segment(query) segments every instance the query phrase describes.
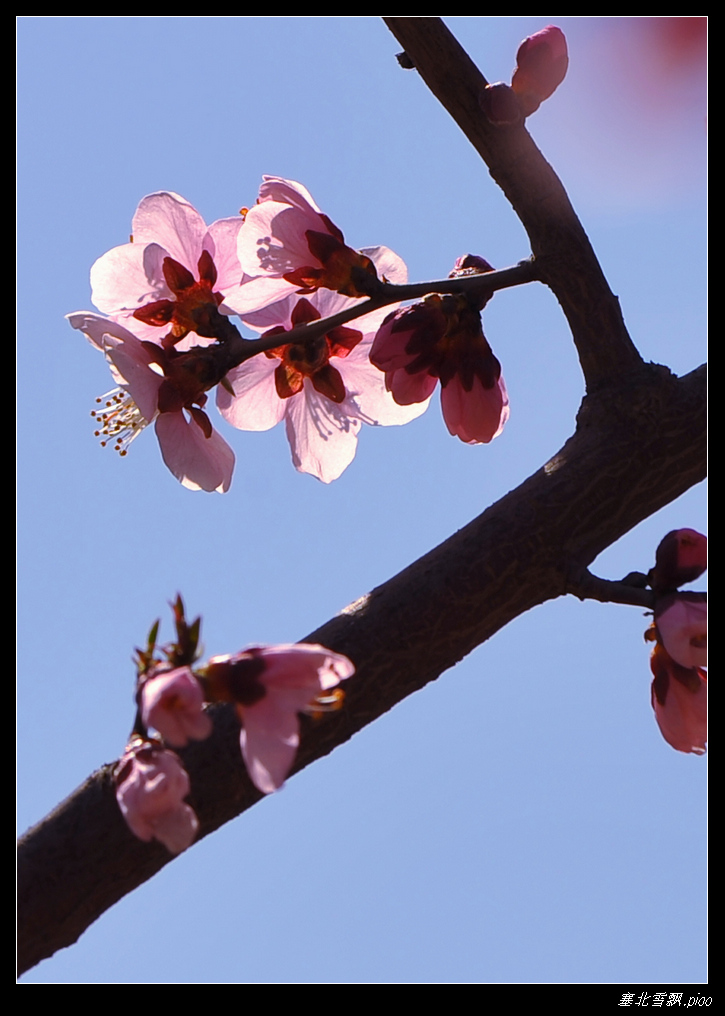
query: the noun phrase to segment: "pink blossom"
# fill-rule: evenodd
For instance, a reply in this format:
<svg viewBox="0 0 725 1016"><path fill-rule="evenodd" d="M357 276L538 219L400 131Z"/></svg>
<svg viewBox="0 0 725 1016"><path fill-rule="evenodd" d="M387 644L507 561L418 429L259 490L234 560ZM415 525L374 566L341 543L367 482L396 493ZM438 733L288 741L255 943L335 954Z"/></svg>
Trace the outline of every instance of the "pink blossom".
<svg viewBox="0 0 725 1016"><path fill-rule="evenodd" d="M143 841L158 840L172 853L178 854L191 845L198 830L198 819L192 808L183 801L190 791L189 777L176 754L149 742L137 742L128 746L115 771L116 795L121 812L133 834Z"/></svg>
<svg viewBox="0 0 725 1016"><path fill-rule="evenodd" d="M656 601L655 618L659 639L670 657L682 667L689 669L707 667L707 603L703 594L693 593L681 593L664 597Z"/></svg>
<svg viewBox="0 0 725 1016"><path fill-rule="evenodd" d="M143 198L133 218L132 242L112 249L96 261L91 270L92 300L100 310L122 322L138 337L160 343L167 333L180 350L210 339L204 324L207 306L231 315L240 291L242 272L237 256L237 238L243 222L242 216L218 220L208 227L196 209L179 195L171 192L158 192ZM185 337L190 333L195 333L193 340Z"/></svg>
<svg viewBox="0 0 725 1016"><path fill-rule="evenodd" d="M467 443L487 443L500 434L509 416L508 397L500 366L482 332L479 309L462 296L443 296L433 295L422 302L395 312L386 318L374 339L370 355L371 362L385 373L385 384L398 405L411 405L429 398L440 379L442 412L449 432Z"/></svg>
<svg viewBox="0 0 725 1016"><path fill-rule="evenodd" d="M238 256L246 277L240 298L235 304L241 314L264 307L295 292L310 293L321 287L333 290L349 296L358 296L366 294L365 277L376 278L377 273L385 274L389 281L396 281L387 274L384 264L368 248L358 252L345 245L342 232L319 208L306 188L297 182L273 176L264 176L257 203L247 212L244 225L239 234ZM373 248L380 252L386 248Z"/></svg>
<svg viewBox="0 0 725 1016"><path fill-rule="evenodd" d="M240 739L242 754L250 777L257 788L264 793L270 793L282 786L293 764L299 744L299 726L298 713L325 710L324 702L316 701L354 673L354 667L350 660L319 645L293 644L289 645L251 647L235 655L213 657L205 667L207 681L215 698L235 702L243 724Z"/></svg>
<svg viewBox="0 0 725 1016"><path fill-rule="evenodd" d="M88 312L78 312L67 316L71 325L84 333L94 347L103 352L119 387L96 401L101 405L93 413L99 428L96 432L104 446L110 439L120 455L125 455L129 445L148 424L154 422L164 462L181 483L189 489L225 492L229 487L234 466L234 454L224 439L215 431L202 407L207 398L194 370L205 351L180 353L172 347L166 350L139 339L116 321Z"/></svg>
<svg viewBox="0 0 725 1016"><path fill-rule="evenodd" d="M204 695L200 684L188 667L183 667L157 674L145 681L142 687L140 703L142 720L145 726L154 728L172 747L185 747L190 740L202 740L208 737L213 729L211 719L203 710Z"/></svg>
<svg viewBox="0 0 725 1016"><path fill-rule="evenodd" d="M512 87L517 96L525 117L537 110L542 101L550 97L566 75L568 64L568 52L565 36L559 28L551 25L524 40L517 51L517 65L512 78Z"/></svg>
<svg viewBox="0 0 725 1016"><path fill-rule="evenodd" d="M386 310L372 312L309 343L284 344L284 332L297 324L329 316L355 304L355 300L324 289L302 298L293 295L244 318L246 323L268 334L280 333L280 346L243 363L226 375L235 395L218 386L216 403L225 419L238 429L264 431L284 420L295 468L328 483L340 476L354 457L361 424L392 425L407 423L427 409L427 399L414 406L400 406L386 390L384 378L368 359L373 338ZM385 251L384 257L394 268L398 279L405 279L405 267L393 252Z"/></svg>
<svg viewBox="0 0 725 1016"><path fill-rule="evenodd" d="M652 653L650 664L654 677L652 685L652 703L658 725L665 740L675 749L687 753L704 754L706 750L707 732L707 682L705 670L698 668L685 668L671 658L664 646L657 642Z"/></svg>

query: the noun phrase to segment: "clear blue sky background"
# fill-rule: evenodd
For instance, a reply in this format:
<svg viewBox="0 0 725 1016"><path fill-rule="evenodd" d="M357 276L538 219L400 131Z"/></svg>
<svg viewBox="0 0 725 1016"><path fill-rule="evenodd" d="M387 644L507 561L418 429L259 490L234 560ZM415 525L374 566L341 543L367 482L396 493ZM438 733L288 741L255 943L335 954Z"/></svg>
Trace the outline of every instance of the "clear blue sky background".
<svg viewBox="0 0 725 1016"><path fill-rule="evenodd" d="M19 419L20 427L19 828L35 823L97 767L119 756L132 720L133 650L159 615L170 637L167 603L179 590L202 623L207 654L232 652L251 642L293 642L451 534L551 458L571 432L583 387L573 345L554 296L537 284L497 295L485 312L484 327L504 370L512 413L503 435L489 446L466 446L447 435L438 404L406 428L364 429L354 464L330 487L294 471L282 428L256 435L218 425L238 456L232 490L225 496L184 490L163 466L153 432L142 435L124 461L97 446L88 415L95 397L112 387L105 362L62 317L91 306L88 273L94 259L128 238L132 214L142 196L163 188L181 193L211 222L254 202L263 172L301 180L354 247L386 243L406 260L413 280L445 276L457 256L470 250L501 268L529 255L525 233L468 142L415 75L395 63L399 47L379 18L25 17L19 18ZM32 983L241 982L697 982L705 979L705 759L674 752L661 737L653 717L643 611L563 597L518 619L457 666L246 814L194 847L103 916L77 943L25 976ZM701 72L664 64L650 19L446 18L488 80L509 80L518 44L527 35L555 21L569 38L570 72L561 88L529 121L529 130L566 185L643 355L685 374L704 360L704 87ZM594 564L608 578L650 567L659 538L680 525L705 531L703 488L696 488L622 539Z"/></svg>

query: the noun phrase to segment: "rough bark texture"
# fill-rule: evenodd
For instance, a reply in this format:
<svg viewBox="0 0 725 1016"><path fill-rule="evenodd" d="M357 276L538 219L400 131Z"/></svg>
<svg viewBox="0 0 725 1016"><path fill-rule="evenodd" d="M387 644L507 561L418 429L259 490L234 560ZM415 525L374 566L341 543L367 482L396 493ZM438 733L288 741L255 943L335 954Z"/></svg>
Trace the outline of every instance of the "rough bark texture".
<svg viewBox="0 0 725 1016"><path fill-rule="evenodd" d="M296 771L325 755L407 696L431 681L516 617L536 605L568 592L571 577L623 534L705 477L705 367L678 380L667 368L643 362L627 334L616 298L611 294L592 249L561 184L522 127L493 128L481 113L478 96L486 81L437 18L385 18L421 76L474 144L524 223L544 281L553 289L569 321L588 386L573 435L554 457L526 481L433 551L310 634L305 641L319 642L352 658L358 673L346 689L346 708L317 722L305 721ZM109 765L102 768L20 841L20 971L74 942L101 913L173 859L161 845L140 843L128 830L116 806ZM214 707L214 736L181 752L192 781L191 799L205 836L261 799L240 763L237 720L229 707Z"/></svg>

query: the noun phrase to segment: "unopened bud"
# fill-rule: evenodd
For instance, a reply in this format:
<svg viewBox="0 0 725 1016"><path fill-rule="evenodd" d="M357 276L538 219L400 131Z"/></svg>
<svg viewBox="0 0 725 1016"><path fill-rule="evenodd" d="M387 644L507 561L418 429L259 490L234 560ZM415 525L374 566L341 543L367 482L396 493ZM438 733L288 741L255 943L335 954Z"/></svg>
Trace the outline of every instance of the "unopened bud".
<svg viewBox="0 0 725 1016"><path fill-rule="evenodd" d="M537 110L541 102L550 97L566 75L568 64L568 51L565 37L562 31L553 25L547 27L524 40L517 51L517 65L512 78L512 88L517 97L524 116L528 116Z"/></svg>

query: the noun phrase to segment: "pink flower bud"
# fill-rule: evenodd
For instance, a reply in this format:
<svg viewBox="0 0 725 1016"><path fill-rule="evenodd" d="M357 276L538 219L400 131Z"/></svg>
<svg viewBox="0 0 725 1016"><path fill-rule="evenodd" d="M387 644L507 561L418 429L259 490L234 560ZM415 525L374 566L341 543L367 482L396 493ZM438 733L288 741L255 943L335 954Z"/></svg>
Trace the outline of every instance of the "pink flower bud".
<svg viewBox="0 0 725 1016"><path fill-rule="evenodd" d="M190 740L202 740L209 736L212 730L212 721L203 711L204 696L201 686L187 666L150 677L141 688L141 714L144 725L158 731L167 743L175 747L185 747Z"/></svg>
<svg viewBox="0 0 725 1016"><path fill-rule="evenodd" d="M528 116L537 110L541 102L548 98L564 79L568 66L568 54L566 40L562 31L553 25L547 27L524 40L517 51L517 65L512 78L512 87L518 99L524 116Z"/></svg>
<svg viewBox="0 0 725 1016"><path fill-rule="evenodd" d="M652 585L656 594L671 591L686 583L694 581L707 569L707 538L696 531L685 528L669 532L661 541L656 552L656 563L652 573Z"/></svg>
<svg viewBox="0 0 725 1016"><path fill-rule="evenodd" d="M139 741L128 746L124 755L116 767L116 797L122 814L133 834L143 841L159 840L171 853L178 854L191 845L198 830L198 819L191 807L183 802L190 789L189 777L176 754L152 743Z"/></svg>

